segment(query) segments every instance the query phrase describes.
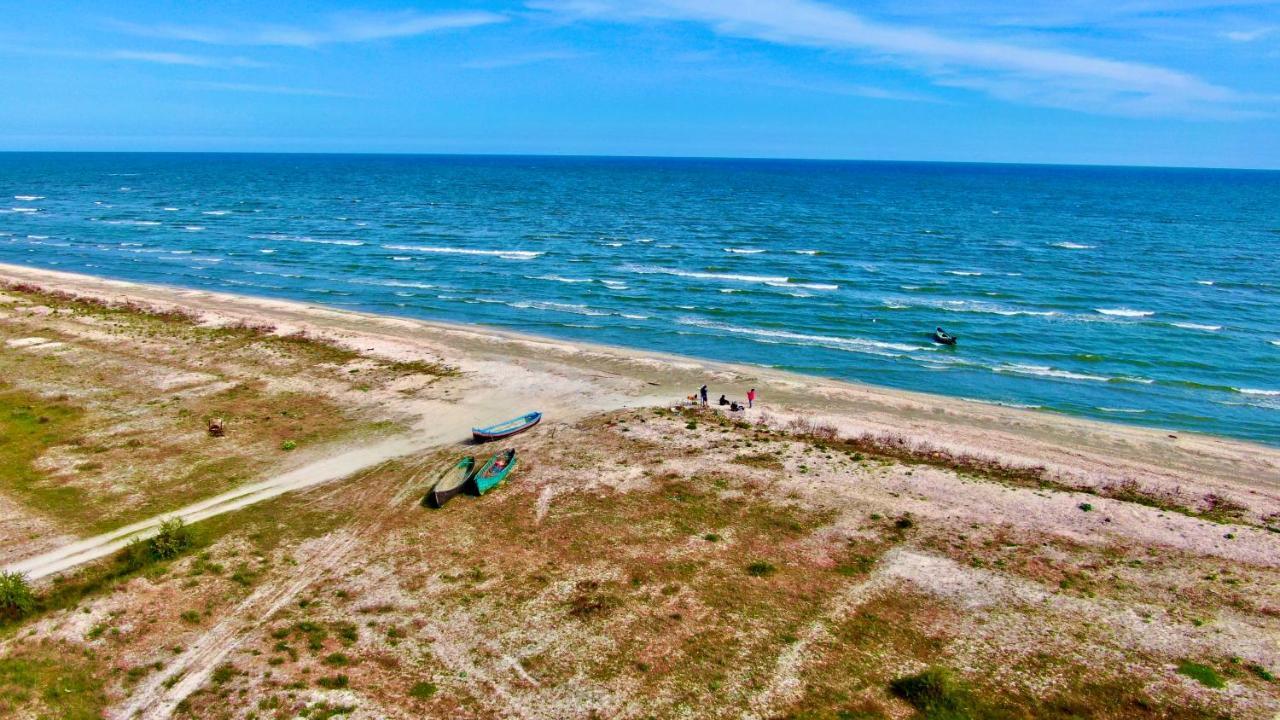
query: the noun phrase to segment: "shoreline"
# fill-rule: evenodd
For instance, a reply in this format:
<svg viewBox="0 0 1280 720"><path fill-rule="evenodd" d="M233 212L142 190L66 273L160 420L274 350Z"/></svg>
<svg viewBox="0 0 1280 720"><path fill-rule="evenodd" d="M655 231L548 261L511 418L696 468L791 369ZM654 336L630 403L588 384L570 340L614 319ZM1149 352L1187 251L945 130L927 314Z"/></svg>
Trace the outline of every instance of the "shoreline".
<svg viewBox="0 0 1280 720"><path fill-rule="evenodd" d="M925 443L956 453L993 457L1013 466L1042 466L1093 486L1117 478L1147 480L1171 489L1187 485L1214 492L1264 494L1280 508L1280 448L1240 439L1110 422L977 400L876 386L764 367L540 336L490 327L378 314L277 299L143 283L0 263L0 280L101 300L188 311L212 323L272 325L278 335L305 332L395 360L415 360L427 353L464 371L500 377L512 368L551 374L558 382L550 407L564 418L641 405L673 404L707 382L715 399L722 391L736 398L755 386L760 394L753 416L804 417L831 424L846 436L885 436ZM491 404L500 407L500 391Z"/></svg>

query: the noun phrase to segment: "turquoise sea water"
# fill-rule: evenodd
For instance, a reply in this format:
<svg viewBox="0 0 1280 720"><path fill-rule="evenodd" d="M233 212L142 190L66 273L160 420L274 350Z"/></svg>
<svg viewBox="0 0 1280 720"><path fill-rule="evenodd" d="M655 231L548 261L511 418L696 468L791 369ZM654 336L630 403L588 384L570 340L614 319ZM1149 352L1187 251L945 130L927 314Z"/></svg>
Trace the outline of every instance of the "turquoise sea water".
<svg viewBox="0 0 1280 720"><path fill-rule="evenodd" d="M577 158L0 153L0 261L121 278L285 298L412 317L479 323L554 336L774 366L807 373L1125 422L1280 442L1280 172L899 163ZM928 335L938 324L962 337L957 348L935 347Z"/></svg>

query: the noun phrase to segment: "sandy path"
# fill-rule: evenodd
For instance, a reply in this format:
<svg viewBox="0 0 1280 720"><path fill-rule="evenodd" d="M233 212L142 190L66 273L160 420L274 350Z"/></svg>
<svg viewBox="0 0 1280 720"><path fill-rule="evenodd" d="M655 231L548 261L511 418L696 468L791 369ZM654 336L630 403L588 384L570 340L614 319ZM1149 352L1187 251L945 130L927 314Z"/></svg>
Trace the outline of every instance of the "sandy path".
<svg viewBox="0 0 1280 720"><path fill-rule="evenodd" d="M430 439L397 437L319 460L264 481L253 483L175 510L96 536L70 543L48 552L8 565L5 571L23 573L32 581L114 553L135 539L149 537L165 521L178 517L189 523L232 511L288 493L347 477L361 470L393 458L405 455L433 444Z"/></svg>

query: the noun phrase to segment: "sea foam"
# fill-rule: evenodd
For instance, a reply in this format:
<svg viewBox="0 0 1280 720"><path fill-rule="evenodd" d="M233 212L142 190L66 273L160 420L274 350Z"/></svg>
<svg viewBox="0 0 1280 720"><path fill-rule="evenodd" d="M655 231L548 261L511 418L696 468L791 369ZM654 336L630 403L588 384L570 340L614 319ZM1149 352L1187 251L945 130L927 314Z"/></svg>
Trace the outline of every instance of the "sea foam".
<svg viewBox="0 0 1280 720"><path fill-rule="evenodd" d="M490 256L514 260L531 260L546 254L540 251L506 250L475 249L465 248L407 245L382 245L384 249L403 251L442 254L483 256Z"/></svg>
<svg viewBox="0 0 1280 720"><path fill-rule="evenodd" d="M793 344L815 346L890 357L899 357L904 353L922 351L921 347L917 346L879 341L862 338L850 338L798 333L788 331L741 327L697 318L680 318L677 323L712 330L753 337L765 342L786 342Z"/></svg>
<svg viewBox="0 0 1280 720"><path fill-rule="evenodd" d="M1125 308L1095 308L1096 312L1107 316L1124 317L1134 318L1151 316L1155 314L1153 311L1136 310Z"/></svg>

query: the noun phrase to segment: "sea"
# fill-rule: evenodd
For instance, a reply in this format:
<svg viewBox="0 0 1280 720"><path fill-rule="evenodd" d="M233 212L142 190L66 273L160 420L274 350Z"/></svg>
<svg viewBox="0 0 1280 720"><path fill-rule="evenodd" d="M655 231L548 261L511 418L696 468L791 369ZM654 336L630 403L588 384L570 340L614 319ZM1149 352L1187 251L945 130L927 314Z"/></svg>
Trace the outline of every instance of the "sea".
<svg viewBox="0 0 1280 720"><path fill-rule="evenodd" d="M1123 423L1202 432L1280 445L1280 173L1260 171L935 163L561 157L214 154L0 153L0 261L129 280L255 295L423 319L472 323L543 335L774 367L809 374ZM960 336L954 348L930 341L935 326ZM712 387L739 398L748 388Z"/></svg>

